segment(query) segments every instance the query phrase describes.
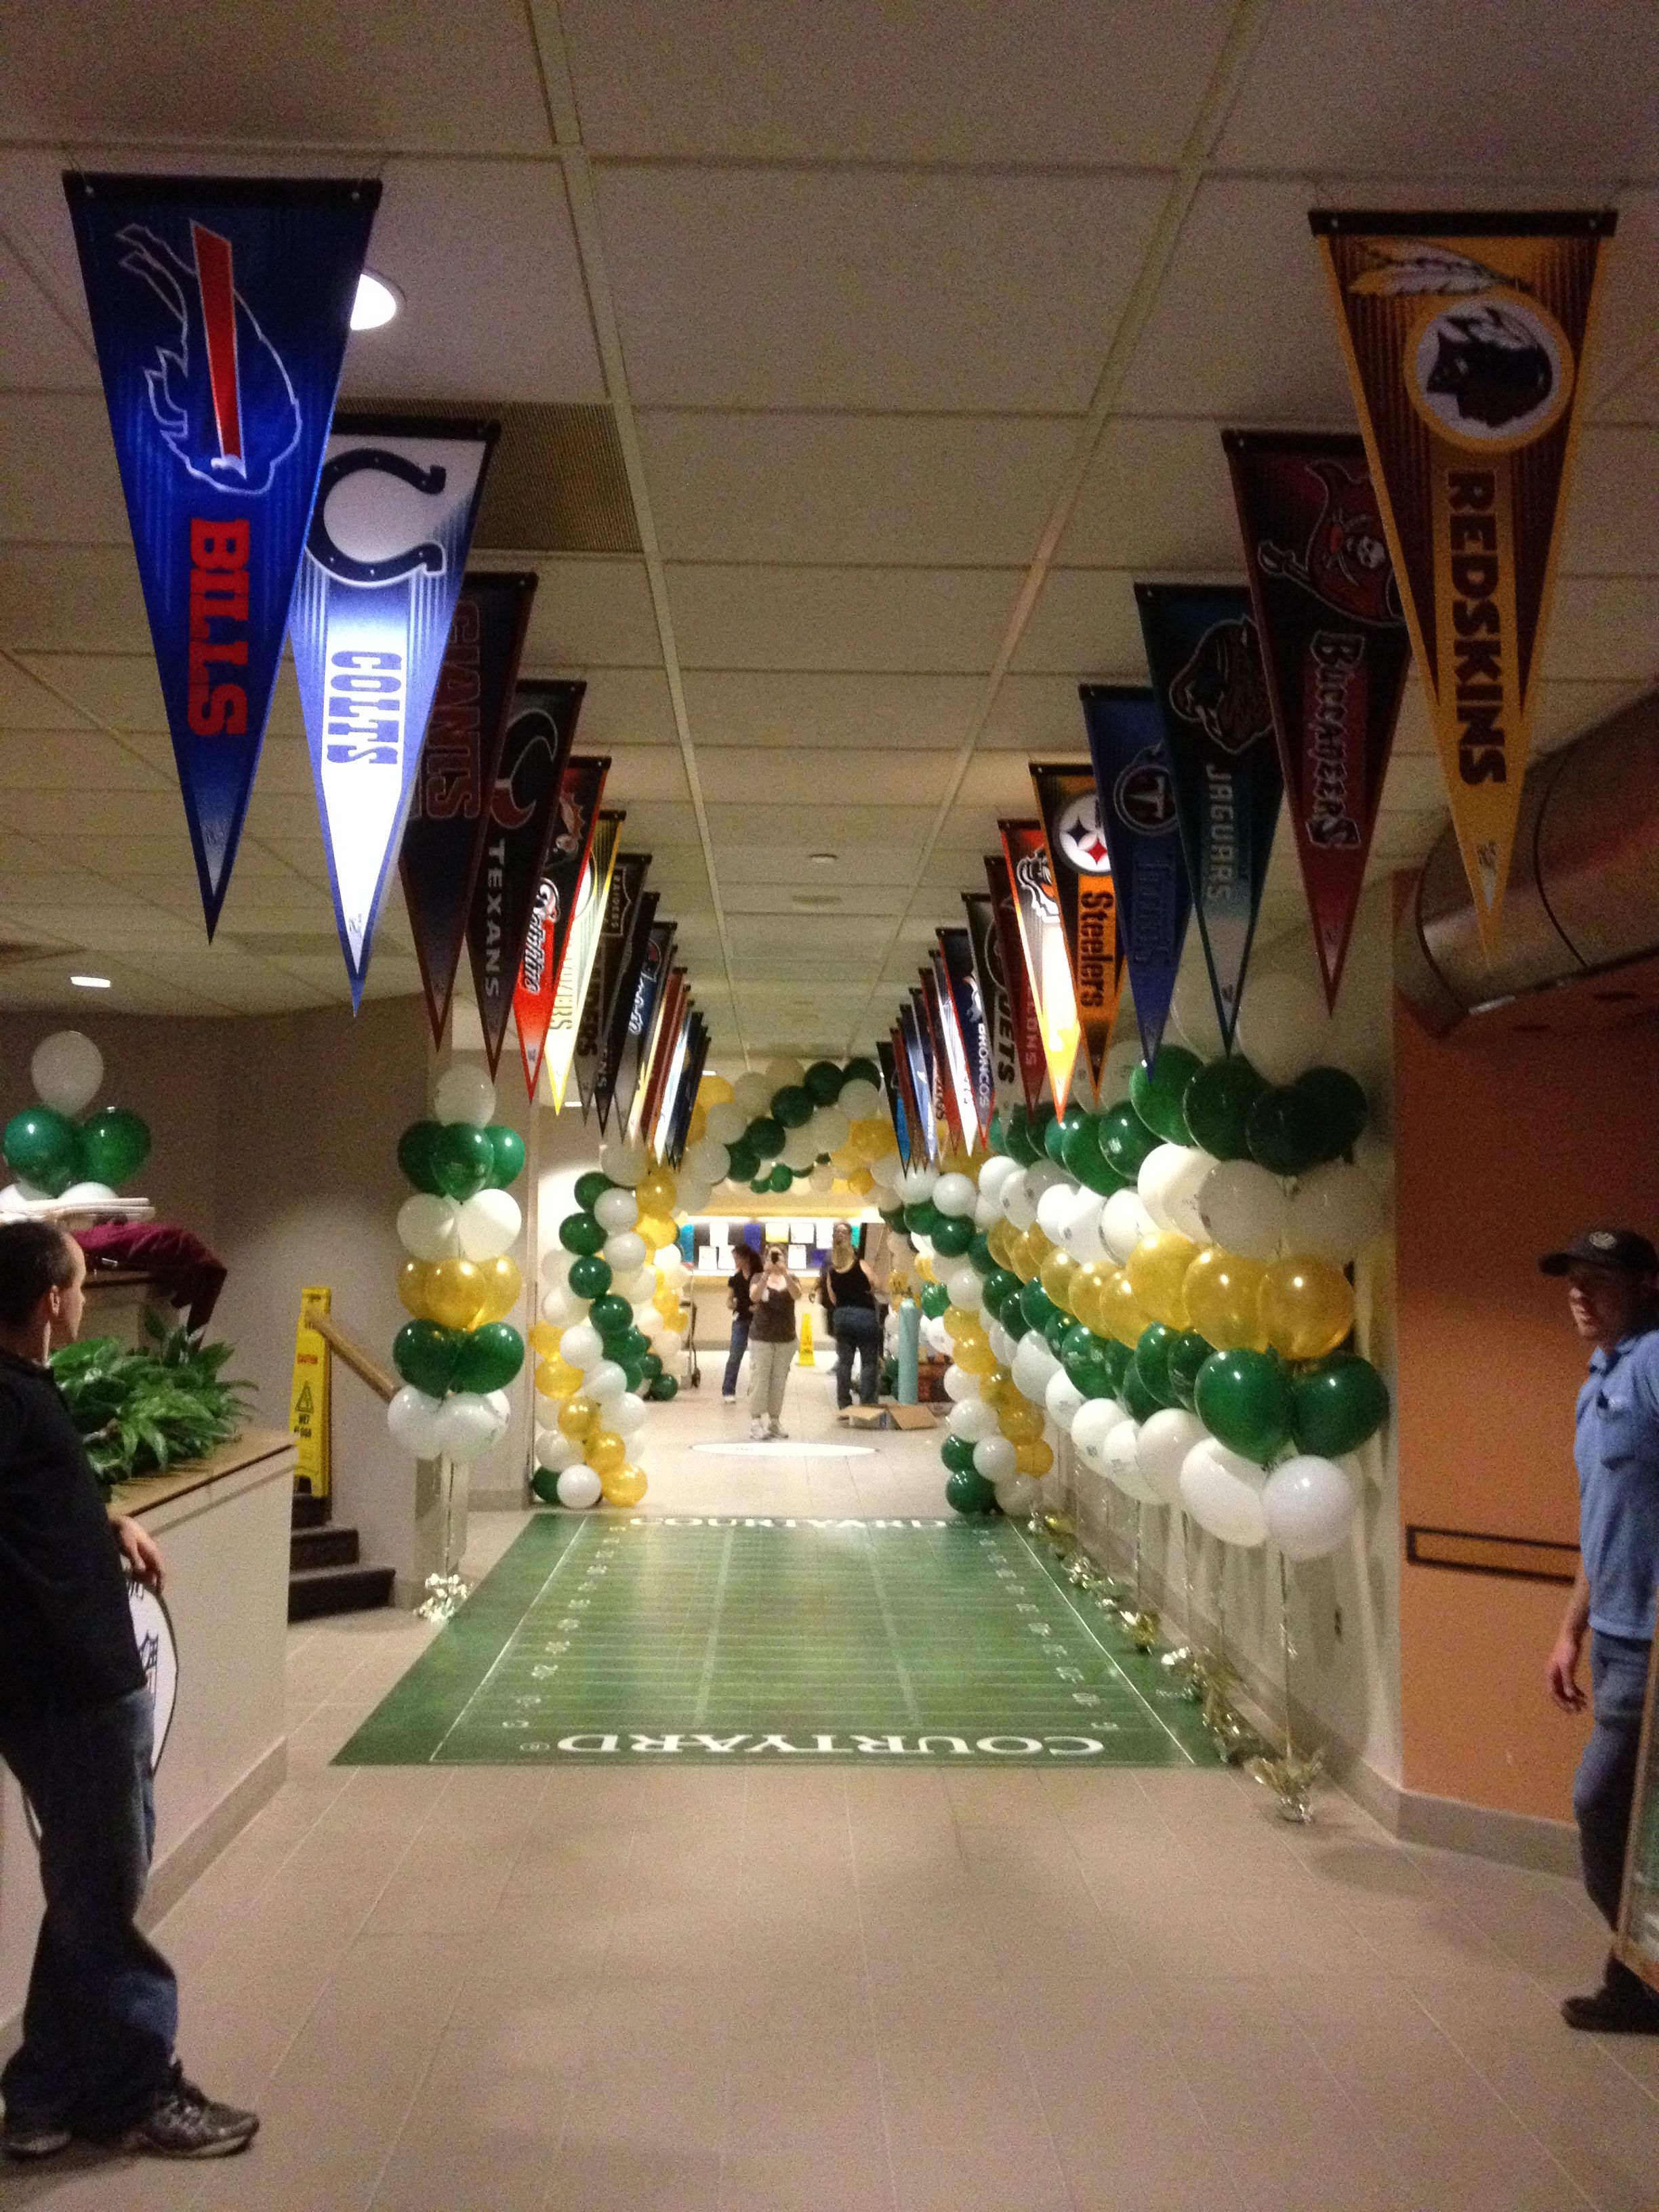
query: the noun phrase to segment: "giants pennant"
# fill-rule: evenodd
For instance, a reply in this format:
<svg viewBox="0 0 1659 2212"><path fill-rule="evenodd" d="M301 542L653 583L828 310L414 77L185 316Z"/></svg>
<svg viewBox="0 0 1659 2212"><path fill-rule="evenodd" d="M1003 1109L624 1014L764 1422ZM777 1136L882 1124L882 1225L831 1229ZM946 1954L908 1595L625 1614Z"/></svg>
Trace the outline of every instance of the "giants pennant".
<svg viewBox="0 0 1659 2212"><path fill-rule="evenodd" d="M379 182L161 177L70 173L64 179L210 936L217 927L254 779L341 371L353 301L380 191Z"/></svg>

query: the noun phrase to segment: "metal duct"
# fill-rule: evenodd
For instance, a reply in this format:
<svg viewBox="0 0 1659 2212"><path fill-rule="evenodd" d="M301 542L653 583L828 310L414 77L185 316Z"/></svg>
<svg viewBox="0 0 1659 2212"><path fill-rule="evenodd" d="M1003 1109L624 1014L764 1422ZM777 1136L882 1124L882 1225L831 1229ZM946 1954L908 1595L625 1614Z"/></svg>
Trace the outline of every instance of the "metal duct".
<svg viewBox="0 0 1659 2212"><path fill-rule="evenodd" d="M1525 778L1499 950L1489 963L1480 950L1473 902L1454 835L1449 827L1429 855L1395 932L1395 975L1399 988L1433 1034L1444 1036L1468 1018L1659 957L1659 691L1622 709L1558 753L1536 763ZM1595 994L1608 1000L1648 999L1645 990Z"/></svg>

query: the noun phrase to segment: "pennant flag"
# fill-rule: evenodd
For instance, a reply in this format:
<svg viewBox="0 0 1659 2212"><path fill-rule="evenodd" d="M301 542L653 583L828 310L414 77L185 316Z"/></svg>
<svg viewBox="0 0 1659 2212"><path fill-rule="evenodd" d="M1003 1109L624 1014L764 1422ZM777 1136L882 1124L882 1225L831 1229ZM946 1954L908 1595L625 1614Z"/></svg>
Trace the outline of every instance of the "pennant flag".
<svg viewBox="0 0 1659 2212"><path fill-rule="evenodd" d="M650 1146L659 1161L666 1161L672 1139L671 1133L682 1084L693 1040L692 1023L694 1017L688 996L683 998L676 1025L676 1034L672 1049L664 1048L664 1075Z"/></svg>
<svg viewBox="0 0 1659 2212"><path fill-rule="evenodd" d="M1027 1112L1035 1115L1041 1102L1046 1072L1042 1031L1026 963L1012 878L1006 853L984 858L994 925L994 940L1010 1021L1010 1034Z"/></svg>
<svg viewBox="0 0 1659 2212"><path fill-rule="evenodd" d="M1292 828L1328 1000L1334 1008L1358 899L1412 650L1362 441L1356 435L1224 432L1243 538L1249 586Z"/></svg>
<svg viewBox="0 0 1659 2212"><path fill-rule="evenodd" d="M905 1066L915 1104L915 1121L912 1140L913 1156L919 1146L922 1162L930 1164L937 1159L938 1146L932 1079L914 995L900 1007L899 1021Z"/></svg>
<svg viewBox="0 0 1659 2212"><path fill-rule="evenodd" d="M615 857L597 942L592 975L582 1003L574 1048L574 1067L584 1120L593 1105L608 1016L621 981L621 967L631 948L644 880L652 856L619 852Z"/></svg>
<svg viewBox="0 0 1659 2212"><path fill-rule="evenodd" d="M668 921L653 923L648 932L643 957L628 1018L625 1042L617 1091L619 1126L626 1134L634 1129L640 1089L647 1068L647 1056L659 1005L669 978L676 925Z"/></svg>
<svg viewBox="0 0 1659 2212"><path fill-rule="evenodd" d="M1224 1044L1230 1052L1282 793L1282 780L1253 614L1244 586L1135 586L1152 686L1161 714L1187 871Z"/></svg>
<svg viewBox="0 0 1659 2212"><path fill-rule="evenodd" d="M963 893L975 979L983 1017L991 1082L991 1111L1006 1111L1016 1102L1018 1072L1012 1006L1005 981L993 896L988 893ZM987 869L1006 878L1006 867L1000 857L986 860Z"/></svg>
<svg viewBox="0 0 1659 2212"><path fill-rule="evenodd" d="M939 955L930 954L930 968L921 972L921 1000L927 1027L937 1095L952 1150L969 1149L972 1139L963 1121L966 1070L959 1043L954 1034L954 1018L948 1002L948 990L942 979ZM957 1060L963 1060L963 1082L957 1080Z"/></svg>
<svg viewBox="0 0 1659 2212"><path fill-rule="evenodd" d="M645 1073L629 1133L650 1141L653 1134L664 1088L684 1011L688 975L684 968L672 967L659 996L653 1030L645 1060Z"/></svg>
<svg viewBox="0 0 1659 2212"><path fill-rule="evenodd" d="M437 684L398 862L434 1040L441 1045L465 936L466 923L488 830L490 805L537 575L475 574L465 575Z"/></svg>
<svg viewBox="0 0 1659 2212"><path fill-rule="evenodd" d="M347 416L335 418L290 611L289 627L338 931L356 1009L360 1003L381 899L409 810L426 728L498 424L447 422L439 428L420 421Z"/></svg>
<svg viewBox="0 0 1659 2212"><path fill-rule="evenodd" d="M561 780L553 830L538 887L512 1001L528 1097L532 1104L574 913L586 877L599 805L610 766L609 757L572 757L567 760Z"/></svg>
<svg viewBox="0 0 1659 2212"><path fill-rule="evenodd" d="M966 927L941 927L938 932L941 958L965 1059L974 1134L971 1144L988 1140L989 1126L995 1103L988 1029L975 970L969 930Z"/></svg>
<svg viewBox="0 0 1659 2212"><path fill-rule="evenodd" d="M1451 811L1486 952L1496 951L1529 744L1530 726L1573 457L1603 246L1616 227L1613 210L1563 214L1430 214L1314 211L1309 218L1320 246L1412 643L1431 704Z"/></svg>
<svg viewBox="0 0 1659 2212"><path fill-rule="evenodd" d="M594 1083L594 1102L602 1130L607 1127L610 1110L618 1093L619 1079L629 1045L633 1013L650 957L652 933L660 895L654 891L641 892L618 974L616 991L605 1022L600 1047L599 1063Z"/></svg>
<svg viewBox="0 0 1659 2212"><path fill-rule="evenodd" d="M1144 1056L1150 1066L1156 1061L1182 954L1191 903L1177 822L1174 783L1156 698L1145 688L1085 684L1080 689L1100 814L1118 896L1116 914L1119 939L1126 957Z"/></svg>
<svg viewBox="0 0 1659 2212"><path fill-rule="evenodd" d="M1030 764L1030 773L1043 830L1051 880L1054 886L1079 1032L1092 1087L1098 1093L1117 1012L1123 957L1117 929L1115 887L1092 771L1086 764Z"/></svg>
<svg viewBox="0 0 1659 2212"><path fill-rule="evenodd" d="M1000 822L1007 872L1012 886L1019 940L1037 1021L1055 1114L1063 1115L1076 1064L1079 1032L1065 937L1041 822Z"/></svg>
<svg viewBox="0 0 1659 2212"><path fill-rule="evenodd" d="M694 1009L689 1017L687 1052L667 1121L665 1148L659 1156L672 1167L678 1168L683 1162L697 1092L706 1065L709 1035L702 1016Z"/></svg>
<svg viewBox="0 0 1659 2212"><path fill-rule="evenodd" d="M254 779L341 371L354 298L381 187L377 180L178 178L69 172L63 176L210 936L218 923Z"/></svg>
<svg viewBox="0 0 1659 2212"><path fill-rule="evenodd" d="M623 814L601 812L595 824L590 854L576 896L574 911L557 974L551 1017L545 1034L544 1057L548 1085L555 1111L562 1111L574 1058L585 999L588 990L608 904Z"/></svg>
<svg viewBox="0 0 1659 2212"><path fill-rule="evenodd" d="M469 957L491 1076L498 1066L513 997L555 828L562 775L570 753L585 685L581 682L531 680L517 684L491 799L489 824L466 926Z"/></svg>
<svg viewBox="0 0 1659 2212"><path fill-rule="evenodd" d="M908 1168L912 1162L911 1118L906 1104L904 1087L901 1079L902 1044L899 1031L896 1028L888 1040L878 1041L876 1048L898 1150L902 1164Z"/></svg>

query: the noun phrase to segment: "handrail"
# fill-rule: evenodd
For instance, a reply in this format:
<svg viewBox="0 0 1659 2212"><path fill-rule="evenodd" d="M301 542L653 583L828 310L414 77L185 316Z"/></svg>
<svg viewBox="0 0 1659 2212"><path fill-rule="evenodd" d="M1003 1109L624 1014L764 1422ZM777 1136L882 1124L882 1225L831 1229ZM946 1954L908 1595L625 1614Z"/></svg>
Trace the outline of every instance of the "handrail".
<svg viewBox="0 0 1659 2212"><path fill-rule="evenodd" d="M343 1364L384 1402L390 1402L401 1386L399 1380L388 1371L348 1335L329 1315L313 1308L307 1310L307 1321Z"/></svg>

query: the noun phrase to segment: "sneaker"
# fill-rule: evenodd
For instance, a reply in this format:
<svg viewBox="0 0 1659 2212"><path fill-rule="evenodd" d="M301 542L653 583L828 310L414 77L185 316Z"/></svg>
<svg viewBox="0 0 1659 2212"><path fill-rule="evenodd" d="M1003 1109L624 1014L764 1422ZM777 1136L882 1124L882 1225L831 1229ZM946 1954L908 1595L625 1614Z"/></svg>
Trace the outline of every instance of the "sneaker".
<svg viewBox="0 0 1659 2212"><path fill-rule="evenodd" d="M756 1419L751 1421L750 1431L750 1439L754 1441L763 1441L767 1440L769 1431L766 1425L763 1420Z"/></svg>
<svg viewBox="0 0 1659 2212"><path fill-rule="evenodd" d="M233 2155L246 2149L260 2126L257 2114L212 2101L175 2069L174 2079L142 2120L125 2133L122 2148L176 2159L205 2159Z"/></svg>
<svg viewBox="0 0 1659 2212"><path fill-rule="evenodd" d="M736 1394L722 1394L721 1403L726 1407L733 1407L737 1402Z"/></svg>
<svg viewBox="0 0 1659 2212"><path fill-rule="evenodd" d="M1659 1999L1648 1999L1605 1986L1589 1995L1571 1996L1562 2001L1559 2010L1567 2025L1575 2029L1599 2033L1659 2035Z"/></svg>
<svg viewBox="0 0 1659 2212"><path fill-rule="evenodd" d="M15 2121L9 2115L0 2125L0 2152L15 2161L26 2162L46 2159L66 2148L72 2140L71 2131L61 2126Z"/></svg>
<svg viewBox="0 0 1659 2212"><path fill-rule="evenodd" d="M788 1432L782 1428L777 1422L774 1421L770 1425L769 1436L772 1440L787 1440Z"/></svg>

